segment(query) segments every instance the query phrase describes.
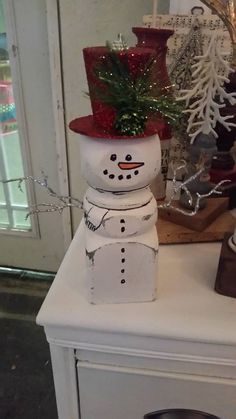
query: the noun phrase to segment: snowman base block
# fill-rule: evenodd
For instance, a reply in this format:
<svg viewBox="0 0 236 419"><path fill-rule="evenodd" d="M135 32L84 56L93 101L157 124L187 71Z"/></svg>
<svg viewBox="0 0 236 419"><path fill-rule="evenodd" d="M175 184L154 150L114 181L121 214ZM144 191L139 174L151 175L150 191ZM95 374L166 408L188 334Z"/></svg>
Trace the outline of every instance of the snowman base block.
<svg viewBox="0 0 236 419"><path fill-rule="evenodd" d="M133 303L154 301L156 297L157 262L158 250L158 242L156 229L155 227L148 232L137 237L137 241L127 239L119 241L113 240L109 243L103 244L95 250L89 250L90 234L86 228L86 240L87 246L86 250L87 264L87 282L89 286L89 294L88 298L91 304ZM91 243L94 243L94 233L91 233ZM148 241L148 245L144 243Z"/></svg>

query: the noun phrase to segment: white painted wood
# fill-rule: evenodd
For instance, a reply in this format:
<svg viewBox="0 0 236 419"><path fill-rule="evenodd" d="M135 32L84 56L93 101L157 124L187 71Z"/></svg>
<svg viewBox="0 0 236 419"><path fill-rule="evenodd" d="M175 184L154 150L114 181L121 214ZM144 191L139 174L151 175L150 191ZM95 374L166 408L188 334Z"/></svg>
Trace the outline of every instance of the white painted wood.
<svg viewBox="0 0 236 419"><path fill-rule="evenodd" d="M59 10L58 0L46 0L47 14L47 20L48 36L49 52L51 79L52 96L53 104L54 119L56 138L57 162L60 192L63 196L70 196L69 187L69 181L67 155L66 133L65 120L65 114L63 92L63 85L62 68L61 55ZM62 212L63 233L64 237L65 251L68 248L72 238L71 212L69 208Z"/></svg>
<svg viewBox="0 0 236 419"><path fill-rule="evenodd" d="M156 297L156 283L158 240L156 228L157 214L157 206L156 201L148 186L160 170L161 162L160 140L157 134L150 137L135 139L117 139L109 140L79 136L81 155L81 162L82 172L90 187L85 195L84 204L84 218L86 228L85 245L87 261L87 281L89 285L88 296L90 302L94 304L154 301ZM112 265L113 275L110 275Z"/></svg>
<svg viewBox="0 0 236 419"><path fill-rule="evenodd" d="M79 398L77 385L76 368L75 364L76 362L74 355L74 351L71 349L59 347L55 345L50 345L50 349L52 362L53 371L56 397L58 414L58 419L79 419L79 404L78 402Z"/></svg>
<svg viewBox="0 0 236 419"><path fill-rule="evenodd" d="M190 345L183 347L181 353L171 351L171 341L169 341L165 347L165 351L161 352L157 350L136 350L126 347L124 348L106 345L93 345L80 342L76 354L77 359L81 362L87 362L98 365L118 365L122 367L137 368L141 368L147 371L169 372L183 374L192 374L210 377L219 377L229 379L236 379L236 361L234 357L225 358L199 355L200 354L190 355ZM226 357L226 349L225 354Z"/></svg>
<svg viewBox="0 0 236 419"><path fill-rule="evenodd" d="M213 290L221 247L219 243L170 246L160 246L160 253L158 279L158 298L156 302L137 304L92 305L87 301L86 286L86 259L84 249L84 227L82 224L73 241L37 319L38 323L44 325L49 344L76 349L75 357L78 361L81 419L102 419L106 417L119 418L125 416L136 419L142 418L144 414L158 409L176 407L201 409L217 415L223 419L235 419L236 369L236 300L220 296ZM61 358L60 362L55 361L55 371L66 368ZM67 383L63 381L60 393L67 396Z"/></svg>
<svg viewBox="0 0 236 419"><path fill-rule="evenodd" d="M48 176L49 184L60 194L60 185L58 181L57 152L51 86L48 43L46 7L44 2L37 0L33 2L29 0L8 0L4 2L7 21L7 30L9 38L9 50L15 86L19 96L20 92L17 86L21 88L22 97L21 104L18 99L17 115L19 122L21 138L23 148L28 149L27 157L24 153L26 172L40 178L42 172ZM0 245L1 249L0 264L33 269L39 269L53 271L57 270L65 252L62 217L58 214L42 215L39 219L39 235L33 238L20 235L16 237L4 236L0 233ZM35 196L32 195L33 203L48 202L49 198L43 188L37 187L34 192ZM22 115L25 114L26 124ZM27 144L27 137L29 141L29 148Z"/></svg>
<svg viewBox="0 0 236 419"><path fill-rule="evenodd" d="M81 407L81 419L101 419L106 418L119 419L122 417L127 417L131 419L143 419L144 414L159 410L171 408L182 408L198 410L217 415L217 417L224 419L235 419L235 408L236 380L223 380L219 378L214 378L192 375L162 373L158 371L149 371L138 368L124 368L117 366L98 365L89 363L78 362L78 371Z"/></svg>

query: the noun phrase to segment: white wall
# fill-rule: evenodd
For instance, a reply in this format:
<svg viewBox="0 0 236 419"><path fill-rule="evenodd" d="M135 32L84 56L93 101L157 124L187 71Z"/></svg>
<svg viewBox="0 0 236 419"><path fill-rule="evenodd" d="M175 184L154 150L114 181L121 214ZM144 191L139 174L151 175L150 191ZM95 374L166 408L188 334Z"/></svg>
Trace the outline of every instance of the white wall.
<svg viewBox="0 0 236 419"><path fill-rule="evenodd" d="M200 6L204 8L204 10L209 12L209 8L206 7L201 1L197 0L170 0L170 13L175 14L177 13L182 14L188 13L190 12L192 7L196 6Z"/></svg>

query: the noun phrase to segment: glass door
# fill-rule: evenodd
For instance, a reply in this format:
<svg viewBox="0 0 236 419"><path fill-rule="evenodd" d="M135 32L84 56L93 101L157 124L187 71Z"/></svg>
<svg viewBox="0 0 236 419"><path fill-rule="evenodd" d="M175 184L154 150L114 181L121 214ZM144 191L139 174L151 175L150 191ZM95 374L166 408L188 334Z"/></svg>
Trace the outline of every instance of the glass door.
<svg viewBox="0 0 236 419"><path fill-rule="evenodd" d="M16 109L13 91L9 59L7 56L7 50L0 50L0 176L2 180L20 178L25 176L24 168L16 116ZM26 189L24 184L20 190L17 183L0 184L0 230L8 232L23 231L27 232L32 230L32 225L31 218L26 216L29 211L29 203ZM4 35L1 31L0 38ZM4 55L6 52L6 58Z"/></svg>
<svg viewBox="0 0 236 419"><path fill-rule="evenodd" d="M50 58L46 6L45 2L40 0L0 0L0 179L5 181L30 176L37 178L47 177L48 183L58 194L62 194L59 178L57 141L53 105L52 79L50 71ZM29 180L21 183L17 182L0 183L0 266L10 266L51 271L56 271L65 253L70 233L70 215L67 209L67 222L65 226L65 216L55 213L28 216L30 209L40 204L53 203L53 199L49 197L45 189Z"/></svg>

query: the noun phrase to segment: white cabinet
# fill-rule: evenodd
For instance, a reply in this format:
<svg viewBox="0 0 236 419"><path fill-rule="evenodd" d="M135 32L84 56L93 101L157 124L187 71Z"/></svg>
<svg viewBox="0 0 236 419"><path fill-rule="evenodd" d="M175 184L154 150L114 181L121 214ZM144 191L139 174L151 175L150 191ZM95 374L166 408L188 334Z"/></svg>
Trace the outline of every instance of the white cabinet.
<svg viewBox="0 0 236 419"><path fill-rule="evenodd" d="M92 305L87 302L86 293L86 273L83 237L83 225L81 225L64 260L37 319L38 323L44 326L51 349L59 417L59 419L119 419L123 418L142 419L144 414L156 410L179 407L200 410L216 415L223 419L236 419L236 300L218 295L213 290L220 250L220 244L203 244L167 246L161 246L159 259L158 298L156 302L139 304L101 305Z"/></svg>
<svg viewBox="0 0 236 419"><path fill-rule="evenodd" d="M154 411L169 408L182 408L197 409L203 411L217 414L220 418L235 419L235 401L236 389L235 385L230 383L230 380L223 382L217 379L213 379L190 375L161 373L158 371L149 371L142 369L124 368L117 366L113 366L78 363L78 371L81 406L81 417L86 419L105 418L119 419L123 418L136 419L143 419L144 414ZM228 406L231 406L228 412Z"/></svg>

